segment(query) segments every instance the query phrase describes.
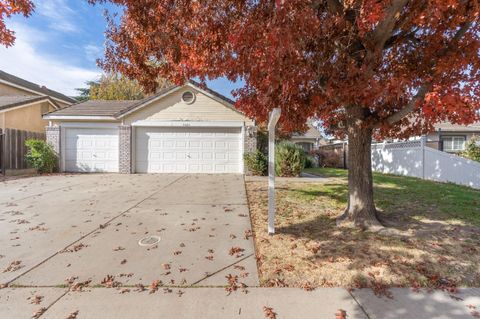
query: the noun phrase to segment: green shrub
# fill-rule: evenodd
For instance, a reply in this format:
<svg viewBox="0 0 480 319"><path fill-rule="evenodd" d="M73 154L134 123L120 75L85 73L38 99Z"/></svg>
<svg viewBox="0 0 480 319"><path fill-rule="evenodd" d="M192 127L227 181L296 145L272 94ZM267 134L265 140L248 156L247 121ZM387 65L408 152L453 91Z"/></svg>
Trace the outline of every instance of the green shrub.
<svg viewBox="0 0 480 319"><path fill-rule="evenodd" d="M472 160L480 162L480 137L473 137L466 145L466 146L465 150L461 153L461 156L468 158Z"/></svg>
<svg viewBox="0 0 480 319"><path fill-rule="evenodd" d="M268 170L268 159L261 151L257 150L254 152L245 153L244 156L245 164L249 172L254 175L266 175Z"/></svg>
<svg viewBox="0 0 480 319"><path fill-rule="evenodd" d="M276 149L275 160L275 170L277 175L286 177L291 176L299 176L301 172L305 167L306 155L302 147L293 143L287 142L282 142L277 145Z"/></svg>
<svg viewBox="0 0 480 319"><path fill-rule="evenodd" d="M310 155L306 155L305 162L305 168L313 168L315 166L315 162L314 157Z"/></svg>
<svg viewBox="0 0 480 319"><path fill-rule="evenodd" d="M30 139L25 141L25 145L27 146L28 150L26 157L27 163L32 167L36 169L41 173L51 173L55 170L57 161L57 157L52 147L45 142L41 140Z"/></svg>

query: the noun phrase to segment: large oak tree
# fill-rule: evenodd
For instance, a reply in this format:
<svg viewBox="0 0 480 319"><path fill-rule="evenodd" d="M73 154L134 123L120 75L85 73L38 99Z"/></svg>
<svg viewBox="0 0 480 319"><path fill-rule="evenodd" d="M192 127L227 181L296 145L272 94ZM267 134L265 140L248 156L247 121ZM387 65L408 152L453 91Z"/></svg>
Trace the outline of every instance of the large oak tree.
<svg viewBox="0 0 480 319"><path fill-rule="evenodd" d="M475 0L281 0L274 1L253 0L108 0L125 8L122 17L109 19L108 40L105 56L100 64L108 71L120 72L137 80L148 89L154 89L156 77L165 77L178 84L194 76L203 79L224 76L232 80L243 78L246 86L236 91L238 108L264 123L271 108L282 107L281 126L287 130L295 130L303 127L308 118L315 117L322 119L327 127L339 136L347 136L349 145L348 206L340 220L364 227L379 226L373 195L370 145L373 138L404 137L429 131L438 120L467 125L478 118L480 73L479 68L479 3ZM93 3L105 0L88 0Z"/></svg>

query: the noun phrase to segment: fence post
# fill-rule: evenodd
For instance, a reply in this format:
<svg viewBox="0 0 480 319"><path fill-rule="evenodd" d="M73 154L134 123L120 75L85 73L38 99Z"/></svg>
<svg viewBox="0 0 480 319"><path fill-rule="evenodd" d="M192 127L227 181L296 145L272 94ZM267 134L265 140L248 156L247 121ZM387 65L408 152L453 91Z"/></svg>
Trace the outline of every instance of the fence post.
<svg viewBox="0 0 480 319"><path fill-rule="evenodd" d="M425 179L425 155L426 139L427 139L425 135L422 135L420 139L421 143L422 161L422 179Z"/></svg>

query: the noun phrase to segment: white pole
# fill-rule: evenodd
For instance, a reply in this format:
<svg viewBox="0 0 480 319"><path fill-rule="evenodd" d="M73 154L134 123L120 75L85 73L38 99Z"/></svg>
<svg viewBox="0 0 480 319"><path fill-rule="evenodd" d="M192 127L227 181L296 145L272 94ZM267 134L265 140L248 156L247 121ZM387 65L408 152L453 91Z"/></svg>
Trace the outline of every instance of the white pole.
<svg viewBox="0 0 480 319"><path fill-rule="evenodd" d="M425 150L427 138L425 135L422 135L421 138L421 143L422 161L422 179L425 179Z"/></svg>
<svg viewBox="0 0 480 319"><path fill-rule="evenodd" d="M275 219L275 128L281 113L281 108L274 108L270 114L268 126L268 161L268 175L269 173L268 182L268 234L275 234L275 227L274 223Z"/></svg>

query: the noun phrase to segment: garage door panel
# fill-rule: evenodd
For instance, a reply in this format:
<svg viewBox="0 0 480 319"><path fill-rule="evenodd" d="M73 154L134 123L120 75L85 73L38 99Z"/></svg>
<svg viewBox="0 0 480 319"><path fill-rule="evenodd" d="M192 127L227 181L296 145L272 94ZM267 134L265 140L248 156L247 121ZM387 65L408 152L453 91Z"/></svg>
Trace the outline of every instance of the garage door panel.
<svg viewBox="0 0 480 319"><path fill-rule="evenodd" d="M64 171L75 172L118 172L118 159L119 155L118 150L119 145L118 138L118 130L107 128L65 128L65 148L64 152L65 164Z"/></svg>
<svg viewBox="0 0 480 319"><path fill-rule="evenodd" d="M150 127L146 128L137 128L136 139L136 172L195 173L240 173L242 168L241 145L241 128L211 128L167 127Z"/></svg>

